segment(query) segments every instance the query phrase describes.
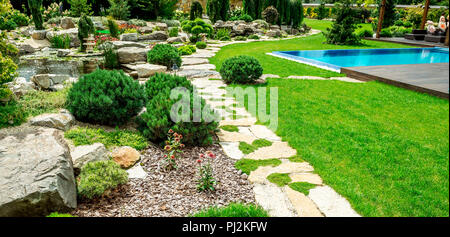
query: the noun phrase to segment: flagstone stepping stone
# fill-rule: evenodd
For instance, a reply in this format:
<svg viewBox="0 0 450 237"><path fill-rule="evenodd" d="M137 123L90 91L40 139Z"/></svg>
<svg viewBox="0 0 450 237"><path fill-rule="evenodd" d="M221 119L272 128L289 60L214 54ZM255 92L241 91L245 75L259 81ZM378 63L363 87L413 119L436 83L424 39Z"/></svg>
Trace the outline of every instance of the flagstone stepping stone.
<svg viewBox="0 0 450 237"><path fill-rule="evenodd" d="M289 200L293 206L296 212L298 217L323 217L323 215L311 199L310 199L302 193L299 192L292 189L288 186L285 186L284 189Z"/></svg>
<svg viewBox="0 0 450 237"><path fill-rule="evenodd" d="M206 102L210 105L214 107L229 106L235 103L234 101L230 100L214 101L216 100L206 100Z"/></svg>
<svg viewBox="0 0 450 237"><path fill-rule="evenodd" d="M289 76L286 78L291 79L297 79L312 80L329 80L326 78L319 77L313 76Z"/></svg>
<svg viewBox="0 0 450 237"><path fill-rule="evenodd" d="M216 66L212 64L200 64L196 65L192 65L182 66L182 70L215 70L216 68Z"/></svg>
<svg viewBox="0 0 450 237"><path fill-rule="evenodd" d="M243 126L250 126L256 123L256 118L250 117L246 118L232 119L229 119L221 120L219 123L220 126L228 125Z"/></svg>
<svg viewBox="0 0 450 237"><path fill-rule="evenodd" d="M258 139L252 135L249 135L237 132L230 132L222 130L221 131L217 133L217 135L220 141L227 142L240 142L242 141L247 143L250 144L255 140Z"/></svg>
<svg viewBox="0 0 450 237"><path fill-rule="evenodd" d="M308 197L316 204L319 209L325 216L330 217L360 217L360 215L353 210L349 202L343 197L337 193L330 187L325 185L326 186L318 186L314 188L309 190L309 194Z"/></svg>
<svg viewBox="0 0 450 237"><path fill-rule="evenodd" d="M292 180L292 182L307 182L312 184L321 185L323 184L323 182L320 176L316 174L310 173L292 173L289 175Z"/></svg>
<svg viewBox="0 0 450 237"><path fill-rule="evenodd" d="M204 64L208 64L209 62L209 60L205 58L184 58L182 61L182 66L193 65Z"/></svg>
<svg viewBox="0 0 450 237"><path fill-rule="evenodd" d="M265 80L268 78L280 78L280 76L279 75L269 74L264 74L259 78Z"/></svg>
<svg viewBox="0 0 450 237"><path fill-rule="evenodd" d="M238 129L239 133L243 133L242 134L254 136L253 133L250 132L249 127L238 127ZM251 144L250 142L249 144Z"/></svg>
<svg viewBox="0 0 450 237"><path fill-rule="evenodd" d="M140 164L137 164L131 168L127 170L128 176L131 179L144 179L147 175L147 174L144 170Z"/></svg>
<svg viewBox="0 0 450 237"><path fill-rule="evenodd" d="M195 53L191 55L184 56L182 57L183 59L186 58L210 58L215 56L215 53L210 51L206 51L206 50L204 51Z"/></svg>
<svg viewBox="0 0 450 237"><path fill-rule="evenodd" d="M239 146L239 142L220 142L219 144L221 145L226 155L233 159L240 159L245 155L240 151Z"/></svg>
<svg viewBox="0 0 450 237"><path fill-rule="evenodd" d="M260 184L255 184L253 190L255 194L255 199L258 204L266 210L268 211L271 217L295 217L296 215L294 208L290 202L288 198L281 188L273 184L262 185Z"/></svg>
<svg viewBox="0 0 450 237"><path fill-rule="evenodd" d="M262 160L262 159L283 158L288 158L296 155L296 150L290 147L287 142L273 142L271 146L263 147L262 147L255 151L245 156L245 158L252 159Z"/></svg>
<svg viewBox="0 0 450 237"><path fill-rule="evenodd" d="M265 126L261 125L252 125L250 128L250 130L256 137L273 141L281 141L281 138L277 136L274 132Z"/></svg>
<svg viewBox="0 0 450 237"><path fill-rule="evenodd" d="M347 77L332 77L329 79L333 80L337 80L346 82L357 83L365 83L365 81L362 81Z"/></svg>
<svg viewBox="0 0 450 237"><path fill-rule="evenodd" d="M196 78L203 77L212 76L216 77L221 75L218 72L210 70L183 70L175 73L173 72L170 74L175 74L178 76L192 78Z"/></svg>

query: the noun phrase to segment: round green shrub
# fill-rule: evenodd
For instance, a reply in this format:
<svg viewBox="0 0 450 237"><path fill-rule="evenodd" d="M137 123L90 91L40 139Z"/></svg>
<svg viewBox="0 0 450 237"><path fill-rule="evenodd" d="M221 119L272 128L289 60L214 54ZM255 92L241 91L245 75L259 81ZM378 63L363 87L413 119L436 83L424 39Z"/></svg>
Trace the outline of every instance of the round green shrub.
<svg viewBox="0 0 450 237"><path fill-rule="evenodd" d="M144 91L137 81L126 75L121 71L96 70L92 73L82 76L77 83L74 84L69 91L67 98L68 103L67 108L79 121L102 124L113 125L123 124L138 113L142 108L144 104Z"/></svg>
<svg viewBox="0 0 450 237"><path fill-rule="evenodd" d="M173 27L169 29L169 37L177 37L178 35L178 27Z"/></svg>
<svg viewBox="0 0 450 237"><path fill-rule="evenodd" d="M259 62L254 57L241 55L226 59L221 68L220 73L223 79L227 83L239 83L243 84L248 83L252 83L256 80L262 75L263 69Z"/></svg>
<svg viewBox="0 0 450 237"><path fill-rule="evenodd" d="M385 28L381 30L380 33L380 37L392 37L393 35L391 31L391 29L387 28Z"/></svg>
<svg viewBox="0 0 450 237"><path fill-rule="evenodd" d="M203 33L204 31L203 27L199 25L196 25L198 26L194 26L191 30L191 33L197 35Z"/></svg>
<svg viewBox="0 0 450 237"><path fill-rule="evenodd" d="M247 38L250 39L257 40L261 38L257 35L255 34L252 35L251 35Z"/></svg>
<svg viewBox="0 0 450 237"><path fill-rule="evenodd" d="M245 41L248 39L244 36L236 36L234 39L237 41Z"/></svg>
<svg viewBox="0 0 450 237"><path fill-rule="evenodd" d="M246 22L250 22L254 20L253 19L250 15L246 14L244 14L240 16L239 19L240 20L242 20Z"/></svg>
<svg viewBox="0 0 450 237"><path fill-rule="evenodd" d="M145 83L145 93L149 101L146 106L147 110L138 117L137 121L139 125L139 129L146 138L153 142L162 144L167 138L167 133L170 129L183 135L182 143L189 146L204 145L208 145L213 142L212 137L213 133L217 130L218 125L215 112L207 115L209 116L201 116L200 120L193 121L193 102L190 106L190 122L184 122L182 121L176 122L171 119L170 114L173 105L179 101L170 98L171 90L178 87L186 88L189 92L191 102L194 101L194 97L200 101L202 110L210 109L203 99L193 92L193 87L190 81L185 78L167 74L163 74L157 73Z"/></svg>
<svg viewBox="0 0 450 237"><path fill-rule="evenodd" d="M182 55L191 55L193 52L191 48L186 46L182 46L178 48L179 53Z"/></svg>
<svg viewBox="0 0 450 237"><path fill-rule="evenodd" d="M175 64L179 67L181 66L182 60L179 53L178 49L170 45L166 44L158 44L153 47L153 49L148 52L147 58L149 63L150 63L167 66L168 69L173 68L171 67Z"/></svg>
<svg viewBox="0 0 450 237"><path fill-rule="evenodd" d="M208 46L207 45L205 42L201 41L200 41L196 43L196 47L200 49L204 49Z"/></svg>
<svg viewBox="0 0 450 237"><path fill-rule="evenodd" d="M77 183L78 195L84 198L91 199L97 197L99 197L105 193L105 191L110 190L115 188L121 184L125 184L128 180L128 175L126 171L120 168L118 164L111 160L101 161L90 162L81 168L81 172L78 178L79 181Z"/></svg>

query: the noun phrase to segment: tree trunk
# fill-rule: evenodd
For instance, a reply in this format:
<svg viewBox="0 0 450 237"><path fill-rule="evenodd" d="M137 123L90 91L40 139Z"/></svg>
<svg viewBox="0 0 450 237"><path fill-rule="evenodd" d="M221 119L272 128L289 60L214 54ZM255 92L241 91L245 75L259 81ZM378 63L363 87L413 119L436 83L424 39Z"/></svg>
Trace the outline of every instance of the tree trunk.
<svg viewBox="0 0 450 237"><path fill-rule="evenodd" d="M422 31L425 27L425 25L427 18L430 2L430 0L426 0L424 8L424 11L420 27L420 28Z"/></svg>
<svg viewBox="0 0 450 237"><path fill-rule="evenodd" d="M382 25L384 17L386 2L386 0L383 0L380 7L380 13L378 21L377 31L376 32L376 38L380 38L380 32L382 28Z"/></svg>

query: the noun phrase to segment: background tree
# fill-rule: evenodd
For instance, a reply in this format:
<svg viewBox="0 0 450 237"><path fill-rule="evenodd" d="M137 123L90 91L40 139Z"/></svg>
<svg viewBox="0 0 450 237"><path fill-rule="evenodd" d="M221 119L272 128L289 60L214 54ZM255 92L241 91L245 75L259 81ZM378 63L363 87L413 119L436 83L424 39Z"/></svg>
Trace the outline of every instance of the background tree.
<svg viewBox="0 0 450 237"><path fill-rule="evenodd" d="M190 13L190 20L195 20L197 18L202 18L203 10L203 8L200 2L196 1L194 1L191 6Z"/></svg>
<svg viewBox="0 0 450 237"><path fill-rule="evenodd" d="M35 25L35 29L38 30L42 30L44 29L43 25L42 8L42 0L28 0L28 4L31 11L32 17L33 15L33 20Z"/></svg>
<svg viewBox="0 0 450 237"><path fill-rule="evenodd" d="M220 20L224 21L228 20L228 14L230 10L230 7L229 0L208 0L207 3L207 13L209 17L212 22L217 22L215 21Z"/></svg>
<svg viewBox="0 0 450 237"><path fill-rule="evenodd" d="M344 2L336 4L336 19L330 28L328 28L326 32L323 32L326 38L326 42L329 44L348 45L357 45L361 43L361 39L354 33L357 28L357 21L355 18L355 10L351 8L351 2L348 0L342 0Z"/></svg>
<svg viewBox="0 0 450 237"><path fill-rule="evenodd" d="M327 17L327 12L329 11L325 8L325 4L326 3L322 2L317 9L317 14L319 15L316 17L320 20L321 20Z"/></svg>
<svg viewBox="0 0 450 237"><path fill-rule="evenodd" d="M294 28L298 28L301 24L303 22L304 16L303 8L301 0L290 0L289 3L289 8L291 12L289 16L289 20L286 23Z"/></svg>
<svg viewBox="0 0 450 237"><path fill-rule="evenodd" d="M393 25L397 19L398 18L396 9L395 8L397 0L386 0L386 3L384 17L382 25L383 28L386 28ZM377 9L377 16L379 16L379 12L381 7L381 0L377 0L377 4L379 5Z"/></svg>
<svg viewBox="0 0 450 237"><path fill-rule="evenodd" d="M87 0L68 0L70 5L70 12L71 16L75 17L79 17L84 14L89 15L91 15L91 5L87 3Z"/></svg>
<svg viewBox="0 0 450 237"><path fill-rule="evenodd" d="M114 19L123 20L127 20L130 14L128 3L128 1L126 0L109 0L110 4L110 9L109 7L108 12Z"/></svg>

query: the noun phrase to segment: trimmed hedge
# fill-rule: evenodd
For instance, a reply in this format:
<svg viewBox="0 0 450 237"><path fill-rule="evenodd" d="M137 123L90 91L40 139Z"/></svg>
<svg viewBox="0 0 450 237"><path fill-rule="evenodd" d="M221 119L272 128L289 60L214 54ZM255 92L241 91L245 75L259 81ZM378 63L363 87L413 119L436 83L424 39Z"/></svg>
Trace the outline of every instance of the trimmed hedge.
<svg viewBox="0 0 450 237"><path fill-rule="evenodd" d="M179 53L178 49L170 45L166 44L158 44L153 47L153 49L148 52L147 58L149 63L167 66L168 69L170 70L175 63L179 68L181 66L182 60Z"/></svg>
<svg viewBox="0 0 450 237"><path fill-rule="evenodd" d="M204 49L208 46L207 45L205 42L201 41L200 41L196 43L196 48L200 49Z"/></svg>
<svg viewBox="0 0 450 237"><path fill-rule="evenodd" d="M193 91L193 85L186 78L162 73L158 73L145 82L145 94L149 99L146 106L147 110L138 117L137 121L139 125L139 129L146 138L156 143L163 143L167 138L167 133L170 129L183 135L183 143L186 145L208 145L212 143L212 135L217 129L218 123L210 117L203 116L199 122L193 122L193 105L194 97L200 101L202 110L210 109L203 99L199 98ZM171 90L178 87L184 87L189 91L191 104L190 107L190 122L182 122L184 121L175 122L171 119L170 114L173 105L180 100L170 99ZM216 116L214 113L209 116Z"/></svg>
<svg viewBox="0 0 450 237"><path fill-rule="evenodd" d="M67 99L68 104L67 109L75 116L77 120L85 122L113 125L123 124L138 113L142 108L144 104L144 91L137 81L126 75L121 71L96 70L92 73L82 76L77 83L73 85L68 94Z"/></svg>
<svg viewBox="0 0 450 237"><path fill-rule="evenodd" d="M263 69L259 62L254 57L241 55L242 56L237 56L227 59L223 64L220 70L221 75L223 80L227 83L240 83L238 84L252 83L258 79L262 76Z"/></svg>

